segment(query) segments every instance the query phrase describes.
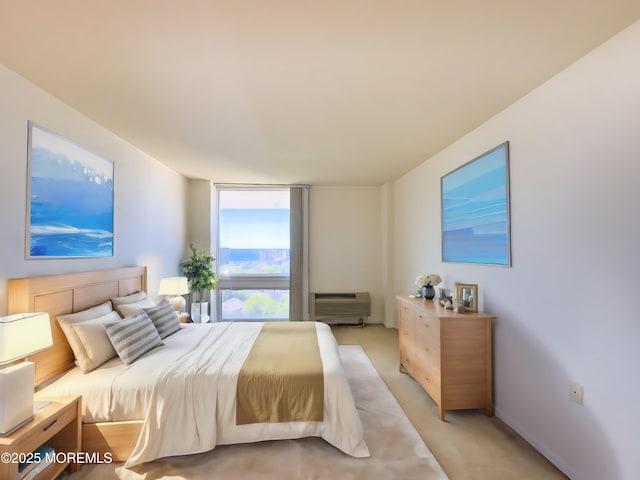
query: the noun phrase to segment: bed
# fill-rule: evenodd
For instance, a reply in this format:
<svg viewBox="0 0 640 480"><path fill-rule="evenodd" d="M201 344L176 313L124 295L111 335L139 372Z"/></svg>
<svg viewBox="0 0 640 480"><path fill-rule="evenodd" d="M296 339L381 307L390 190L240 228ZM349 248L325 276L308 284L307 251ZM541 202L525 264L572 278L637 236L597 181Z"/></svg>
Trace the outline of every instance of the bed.
<svg viewBox="0 0 640 480"><path fill-rule="evenodd" d="M276 328L315 330L323 377L320 417L280 418L274 420L266 418L241 419L240 387L244 370L258 348L266 345L265 334L277 327L255 322L181 326L180 330L163 339L163 345L152 350L127 366L117 357L84 375L75 364L73 352L55 317L83 310L111 299L146 290L146 267L130 267L110 270L8 280L9 312L45 311L50 313L54 346L29 358L36 363L36 384L40 386L37 395L42 397L79 393L83 395L82 450L91 453L110 453L115 460L124 461L130 466L166 456L202 452L219 445L316 436L321 437L347 454L356 457L369 456L351 393L342 368L335 339L327 325L313 322L284 322ZM192 369L185 374L187 365Z"/></svg>

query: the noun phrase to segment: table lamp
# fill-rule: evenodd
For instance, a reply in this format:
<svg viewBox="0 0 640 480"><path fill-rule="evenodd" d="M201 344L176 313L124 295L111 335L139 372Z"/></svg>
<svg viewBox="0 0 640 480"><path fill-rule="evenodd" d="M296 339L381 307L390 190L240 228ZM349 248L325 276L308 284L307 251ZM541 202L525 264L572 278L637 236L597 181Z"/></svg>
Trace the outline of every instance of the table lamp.
<svg viewBox="0 0 640 480"><path fill-rule="evenodd" d="M163 296L172 297L168 299L175 311L181 312L185 311L186 301L182 295L189 293L189 289L188 282L186 277L168 277L160 280L159 290L158 295Z"/></svg>
<svg viewBox="0 0 640 480"><path fill-rule="evenodd" d="M8 436L33 418L34 410L35 364L27 360L10 366L0 370L0 437ZM27 313L0 317L0 365L14 362L45 349L53 345L49 315L48 313Z"/></svg>

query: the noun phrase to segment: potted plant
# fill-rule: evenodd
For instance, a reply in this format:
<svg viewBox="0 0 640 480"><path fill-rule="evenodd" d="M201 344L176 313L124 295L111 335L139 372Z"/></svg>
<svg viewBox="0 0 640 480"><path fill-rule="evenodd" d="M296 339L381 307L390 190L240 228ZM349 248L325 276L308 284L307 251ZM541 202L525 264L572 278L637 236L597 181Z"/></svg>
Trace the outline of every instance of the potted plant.
<svg viewBox="0 0 640 480"><path fill-rule="evenodd" d="M204 323L208 321L208 301L203 301L209 297L209 292L215 288L217 282L213 268L213 264L214 258L204 250L199 250L192 244L190 244L191 256L185 261L180 264L183 272L189 283L189 288L192 295L192 299L191 316L193 321L197 323Z"/></svg>

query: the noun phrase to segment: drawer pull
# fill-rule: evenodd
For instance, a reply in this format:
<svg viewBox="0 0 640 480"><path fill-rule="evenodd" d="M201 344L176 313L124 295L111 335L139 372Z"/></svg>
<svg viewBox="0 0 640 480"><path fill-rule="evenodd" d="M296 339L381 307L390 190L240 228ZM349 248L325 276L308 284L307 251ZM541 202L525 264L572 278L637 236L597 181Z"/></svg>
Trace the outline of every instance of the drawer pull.
<svg viewBox="0 0 640 480"><path fill-rule="evenodd" d="M43 428L43 431L45 431L52 427L53 426L57 423L58 419L54 419L54 420Z"/></svg>

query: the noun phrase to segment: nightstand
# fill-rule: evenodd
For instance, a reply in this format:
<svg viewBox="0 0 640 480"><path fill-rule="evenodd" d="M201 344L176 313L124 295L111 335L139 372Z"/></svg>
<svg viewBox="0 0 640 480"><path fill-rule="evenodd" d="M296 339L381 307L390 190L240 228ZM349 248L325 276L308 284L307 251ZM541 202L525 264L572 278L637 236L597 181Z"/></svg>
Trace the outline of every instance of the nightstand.
<svg viewBox="0 0 640 480"><path fill-rule="evenodd" d="M191 321L190 316L188 313L184 312L179 312L178 315L179 321L182 323L190 323Z"/></svg>
<svg viewBox="0 0 640 480"><path fill-rule="evenodd" d="M12 480L18 478L18 463L39 447L45 445L55 448L56 460L66 460L61 463L53 463L38 475L35 479L54 479L68 467L72 473L79 470L81 465L73 462L73 458L69 461L70 453L79 454L81 447L81 421L82 417L81 406L81 396L76 397L38 398L38 401L49 401L50 403L33 414L35 418L9 436L0 438L0 479L8 479Z"/></svg>

